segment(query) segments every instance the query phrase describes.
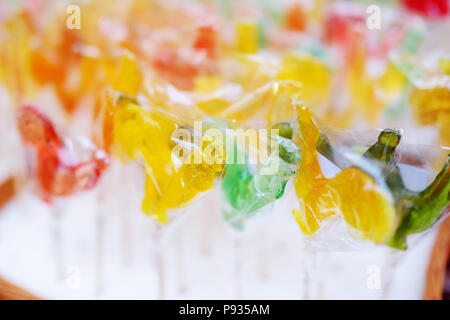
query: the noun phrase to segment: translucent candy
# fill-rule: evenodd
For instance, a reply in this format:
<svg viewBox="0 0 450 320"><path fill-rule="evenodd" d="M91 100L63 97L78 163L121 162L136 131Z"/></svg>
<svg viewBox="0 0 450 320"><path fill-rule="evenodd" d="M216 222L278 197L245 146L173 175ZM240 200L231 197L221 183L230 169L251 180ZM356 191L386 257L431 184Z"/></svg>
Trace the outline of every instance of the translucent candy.
<svg viewBox="0 0 450 320"><path fill-rule="evenodd" d="M395 211L390 194L379 185L374 178L358 168L352 167L344 169L332 178L326 178L323 174L316 153L316 149L320 136L320 131L314 122L308 109L304 106L298 106L297 110L299 117L299 141L302 148L302 159L296 177L295 189L300 202L300 208L293 211L294 216L304 234L310 236L317 232L323 220L333 217L342 216L346 222L350 233L355 237L362 239L368 239L377 243L385 242L394 231L396 224L396 218Z"/></svg>
<svg viewBox="0 0 450 320"><path fill-rule="evenodd" d="M405 250L407 247L407 239L408 235L419 233L428 229L432 226L448 211L450 202L450 155L448 155L445 163L442 169L426 189L421 192L412 192L408 190L401 200L402 208L401 215L402 219L394 235L389 240L387 244L392 247Z"/></svg>
<svg viewBox="0 0 450 320"><path fill-rule="evenodd" d="M135 60L132 55L128 53L123 55L120 60L119 65L117 72L113 81L112 88L116 91L129 95L134 96L138 93L142 81L142 77Z"/></svg>
<svg viewBox="0 0 450 320"><path fill-rule="evenodd" d="M296 145L290 140L289 131L286 127L291 125L285 123L278 126L280 136L274 136L270 138L276 139L278 149L274 150L260 167L250 163L249 157L240 147L235 144L234 147L235 159L225 165L225 175L223 178L221 186L223 195L226 202L223 212L223 219L238 229L242 229L244 224L245 220L257 213L259 209L269 204L278 199L284 194L285 186L289 179L296 172L297 164L300 159L300 154ZM238 163L239 158L245 158L244 163ZM269 171L275 168L277 170Z"/></svg>
<svg viewBox="0 0 450 320"><path fill-rule="evenodd" d="M224 81L221 77L215 76L202 76L196 78L194 91L196 103L198 108L207 114L213 116L218 116L231 105L233 101L243 91L240 87L232 84L224 83Z"/></svg>
<svg viewBox="0 0 450 320"><path fill-rule="evenodd" d="M203 25L198 28L198 32L197 37L193 45L194 48L200 50L204 50L209 58L215 58L217 54L217 47L218 43L217 38L217 31L214 25Z"/></svg>
<svg viewBox="0 0 450 320"><path fill-rule="evenodd" d="M16 16L12 16L4 25L4 30L6 33L6 38L0 44L2 48L0 55L0 78L9 90L13 98L21 100L32 94L35 90L31 76L32 72L31 43L31 31L28 26L26 16L23 12L19 12Z"/></svg>
<svg viewBox="0 0 450 320"><path fill-rule="evenodd" d="M306 54L286 54L283 58L280 72L277 77L278 79L287 80L294 80L299 82L302 84L303 90L302 99L315 106L316 105L325 101L328 97L331 83L331 73L327 66L321 61L312 55Z"/></svg>
<svg viewBox="0 0 450 320"><path fill-rule="evenodd" d="M439 18L444 17L448 15L450 11L450 6L447 0L402 0L402 4L407 8L413 12L418 13L431 18Z"/></svg>
<svg viewBox="0 0 450 320"><path fill-rule="evenodd" d="M450 77L445 75L429 78L415 87L410 97L410 103L416 119L420 124L425 125L435 124L439 126L441 138L445 145L450 145L450 128L449 124L450 104Z"/></svg>
<svg viewBox="0 0 450 320"><path fill-rule="evenodd" d="M439 66L443 73L450 76L450 58L446 57L448 58L441 58L439 61Z"/></svg>
<svg viewBox="0 0 450 320"><path fill-rule="evenodd" d="M303 8L298 4L294 5L288 9L285 20L287 30L300 31L304 31L306 27L306 23L307 23L305 14Z"/></svg>
<svg viewBox="0 0 450 320"><path fill-rule="evenodd" d="M18 120L18 126L24 143L34 147L36 151L36 173L37 179L45 200L50 201L52 196L62 196L71 195L77 192L93 188L96 184L102 173L109 165L109 160L105 153L97 149L90 150L91 155L90 159L83 161L77 160L71 152L63 143L59 137L50 121L41 113L31 106L21 108Z"/></svg>
<svg viewBox="0 0 450 320"><path fill-rule="evenodd" d="M239 21L236 25L236 48L239 53L250 54L254 54L258 52L258 26L255 22L251 21Z"/></svg>
<svg viewBox="0 0 450 320"><path fill-rule="evenodd" d="M386 94L392 99L392 97L397 97L402 91L407 83L407 78L393 63L389 63L387 66L385 71L379 80L379 84Z"/></svg>
<svg viewBox="0 0 450 320"><path fill-rule="evenodd" d="M346 84L351 100L351 107L354 111L363 113L364 117L373 123L374 123L382 110L386 107L386 103L381 100L377 92L377 85L376 80L368 75L366 71L366 49L362 40L358 35L352 42L353 49L348 57L349 71Z"/></svg>
<svg viewBox="0 0 450 320"><path fill-rule="evenodd" d="M71 114L78 107L79 103L85 95L87 88L91 89L95 80L98 75L92 67L87 65L81 54L76 49L80 43L79 35L72 30L64 29L53 35L51 31L41 37L50 37L46 39L49 43L44 42L42 46L33 51L32 62L33 77L40 86L52 85L63 109ZM90 67L90 78L84 74L87 67ZM83 67L84 70L79 71L77 67Z"/></svg>
<svg viewBox="0 0 450 320"><path fill-rule="evenodd" d="M177 140L173 133L177 127L177 123L165 114L158 112L152 112L144 109L135 100L121 95L118 100L115 112L114 129L114 142L116 154L123 159L138 160L143 160L146 174L145 195L142 204L143 211L162 223L168 223L167 210L186 207L195 196L212 188L216 177L222 170L224 164L209 164L203 160L198 163L193 161L196 153L200 153L201 157L211 141L206 137L202 137L202 146L195 146L189 141L184 142L194 148L188 156L180 158L173 158L173 149Z"/></svg>

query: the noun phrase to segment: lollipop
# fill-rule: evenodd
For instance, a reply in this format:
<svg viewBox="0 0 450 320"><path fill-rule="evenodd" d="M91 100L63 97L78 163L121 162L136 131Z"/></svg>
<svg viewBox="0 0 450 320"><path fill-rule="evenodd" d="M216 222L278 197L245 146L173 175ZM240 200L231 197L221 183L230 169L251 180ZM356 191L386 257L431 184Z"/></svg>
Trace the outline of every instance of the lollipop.
<svg viewBox="0 0 450 320"><path fill-rule="evenodd" d="M300 201L300 210L294 210L294 215L303 233L309 236L313 235L320 227L321 222L331 217L342 216L347 225L350 235L359 239L368 239L375 243L385 243L390 246L400 249L406 249L406 235L420 232L429 228L441 217L449 203L448 198L449 193L448 166L447 163L431 184L423 192L413 192L405 187L397 165L392 157L400 140L400 135L397 131L386 130L381 133L376 143L365 152L361 158L357 160L350 156L343 156L328 146L326 154L333 161L343 168L337 175L331 178L325 178L320 167L314 151L320 140L320 132L306 107L302 106L297 108L299 116L299 137L302 148L302 159L297 176L296 191Z"/></svg>
<svg viewBox="0 0 450 320"><path fill-rule="evenodd" d="M242 229L245 220L255 214L258 210L279 198L283 195L286 184L289 179L296 171L297 164L300 160L300 156L298 148L290 139L292 138L292 129L289 123L281 123L273 127L277 130L279 130L279 134L269 138L275 139L275 148L259 169L249 161L249 156L236 144L233 146L235 155L235 159L231 159L231 163L227 163L225 167L225 175L222 181L222 190L226 203L223 213L224 220L236 228ZM241 165L237 160L243 158L246 160Z"/></svg>
<svg viewBox="0 0 450 320"><path fill-rule="evenodd" d="M19 131L25 144L29 145L35 148L36 152L36 169L38 181L45 200L50 201L53 196L65 196L74 194L81 191L93 188L96 184L102 173L107 167L109 162L108 158L104 152L100 150L94 150L90 160L73 163L72 159L65 157L70 154L48 118L47 118L35 108L27 105L20 110L18 120Z"/></svg>
<svg viewBox="0 0 450 320"><path fill-rule="evenodd" d="M433 76L417 84L411 94L410 99L412 109L417 120L423 125L435 124L439 127L441 138L446 145L450 145L450 77L446 75L442 75L440 76Z"/></svg>
<svg viewBox="0 0 450 320"><path fill-rule="evenodd" d="M79 192L91 189L96 185L100 177L109 164L109 157L101 150L93 148L89 145L82 146L86 149L81 151L90 151L90 158L86 160L80 160L71 148L60 138L49 119L35 108L30 106L25 106L20 109L18 119L18 127L24 143L34 149L36 154L35 163L35 172L40 194L45 202L54 203L54 198L58 198L75 194ZM62 262L61 235L61 226L56 222L54 232L55 256L57 263L58 273L61 277L64 272ZM60 222L60 211L57 206L53 206L53 214L56 221Z"/></svg>
<svg viewBox="0 0 450 320"><path fill-rule="evenodd" d="M172 157L172 150L178 139L172 135L178 127L176 121L157 111L149 111L140 106L136 101L125 96L121 96L118 100L115 112L114 139L118 155L124 159L136 160L140 159L144 161L146 170L145 196L142 205L143 211L162 223L168 223L167 210L185 207L197 194L206 191L212 187L216 176L222 169L222 164L207 164L203 162L199 164L194 163L194 157L204 157L204 151L212 141L206 136L201 137L202 149L196 145L193 151L177 164ZM152 144L149 143L148 137L153 137ZM189 146L191 142L184 142ZM189 132L185 129L184 133Z"/></svg>
<svg viewBox="0 0 450 320"><path fill-rule="evenodd" d="M430 18L442 18L448 15L450 11L449 5L448 1L444 0L421 0L423 1L415 0L403 0L402 3L406 8L412 12L420 14Z"/></svg>
<svg viewBox="0 0 450 320"><path fill-rule="evenodd" d="M444 214L449 205L450 185L450 170L449 168L450 154L445 164L433 181L426 189L420 192L413 192L405 188L401 188L402 184L400 175L395 170L387 177L390 187L395 190L398 195L396 200L403 204L401 213L402 219L394 234L389 240L387 244L392 247L399 249L407 249L407 236L422 232L428 229L436 223Z"/></svg>
<svg viewBox="0 0 450 320"><path fill-rule="evenodd" d="M142 202L142 211L154 218L157 223L154 241L159 244L156 255L156 261L159 277L159 298L163 299L165 295L164 284L164 269L161 248L161 228L169 222L169 211L187 207L196 196L211 189L217 177L221 175L223 168L223 163L214 161L208 161L212 149L221 150L213 138L198 132L199 140L191 140L193 131L182 122L153 107L147 110L133 98L122 95L118 98L114 114L114 146L116 154L124 160L142 161L145 169L145 183L144 198Z"/></svg>
<svg viewBox="0 0 450 320"><path fill-rule="evenodd" d="M153 61L152 65L154 69L160 76L181 89L190 90L193 88L196 77L203 75L208 75L216 73L216 68L215 64L217 53L217 39L215 27L216 26L209 24L199 26L196 38L190 47L182 48L166 48L160 49Z"/></svg>

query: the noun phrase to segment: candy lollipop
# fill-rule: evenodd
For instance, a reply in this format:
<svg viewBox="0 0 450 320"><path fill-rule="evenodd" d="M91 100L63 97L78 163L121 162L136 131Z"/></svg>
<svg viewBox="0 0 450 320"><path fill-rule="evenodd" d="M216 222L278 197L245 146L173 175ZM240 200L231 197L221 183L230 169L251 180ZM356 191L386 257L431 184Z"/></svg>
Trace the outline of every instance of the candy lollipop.
<svg viewBox="0 0 450 320"><path fill-rule="evenodd" d="M97 183L102 173L109 166L109 158L102 150L96 149L89 150L91 154L89 159L85 160L77 159L77 155L65 143L57 133L49 119L46 117L35 108L30 106L20 108L18 119L18 127L24 143L34 149L36 154L35 171L36 177L41 195L44 200L49 203L53 203L54 198L72 195L82 191L92 189ZM62 275L61 248L61 229L57 226L55 232L56 257L58 262L59 273ZM54 215L56 220L60 221L60 211L54 206ZM86 147L91 148L91 146L83 146Z"/></svg>
<svg viewBox="0 0 450 320"><path fill-rule="evenodd" d="M74 163L72 159L64 158L70 155L63 142L56 132L49 119L32 106L22 107L19 113L18 122L19 129L24 143L35 148L36 152L36 161L37 178L45 200L51 202L52 196L65 196L93 188L96 184L102 172L107 168L109 161L105 153L100 150L94 150L90 160Z"/></svg>
<svg viewBox="0 0 450 320"><path fill-rule="evenodd" d="M16 101L21 101L26 96L30 95L34 90L34 85L31 79L31 40L32 32L27 24L27 18L24 12L19 12L10 17L2 24L2 28L8 36L1 40L2 51L0 54L0 79L9 91L12 98Z"/></svg>
<svg viewBox="0 0 450 320"><path fill-rule="evenodd" d="M364 157L378 161L383 169L386 183L392 192L396 206L397 214L400 214L401 219L395 232L387 242L387 245L396 249L406 249L406 241L408 235L418 233L426 230L438 221L449 209L449 202L448 198L450 190L449 183L448 157L444 167L431 184L424 191L412 191L405 186L399 167L394 159L395 150L400 140L400 133L390 130L385 130L380 135L377 142L364 153ZM395 250L390 252L387 258L387 265L382 293L383 298L387 297L390 287L395 268L401 257Z"/></svg>
<svg viewBox="0 0 450 320"><path fill-rule="evenodd" d="M157 229L161 229L163 225L169 222L169 210L186 208L197 195L212 188L216 177L222 173L223 164L207 161L208 153L215 142L213 138L200 134L200 145L197 145L187 137L192 137L188 127L180 126L175 119L154 108L146 110L132 98L122 95L118 99L115 111L114 124L114 140L115 150L118 156L125 160L141 160L144 164L146 178L144 198L142 202L142 211L151 216L158 222ZM162 258L160 253L157 257L160 285L160 298L164 298L164 291ZM160 238L159 231L155 237Z"/></svg>
<svg viewBox="0 0 450 320"><path fill-rule="evenodd" d="M273 127L277 133L270 133L267 141L259 139L258 146L249 146L249 148L256 148L257 157L260 157L264 143L270 144L270 150L266 159L258 166L255 159L250 159L250 155L245 152L245 145L233 140L233 155L227 158L227 162L225 166L225 173L221 185L222 192L225 203L222 213L223 219L234 228L242 231L245 221L282 196L288 181L295 173L300 156L299 151L295 143L291 141L292 135L292 128L290 123L280 123ZM236 280L236 297L240 298L241 293L240 272L242 263L241 242L241 236L234 234L234 247L236 254L235 276Z"/></svg>
<svg viewBox="0 0 450 320"><path fill-rule="evenodd" d="M444 75L439 76L433 76L421 82L417 83L410 97L410 102L415 116L419 123L423 125L436 124L439 128L442 141L445 145L450 145L450 76Z"/></svg>
<svg viewBox="0 0 450 320"><path fill-rule="evenodd" d="M290 177L295 173L297 165L300 159L299 151L296 145L290 140L292 137L292 129L289 123L281 123L273 127L279 131L279 135L274 135L268 139L275 139L275 149L258 169L256 165L252 165L248 155L243 151L242 146L234 145L235 159L231 159L231 163L227 163L225 167L225 175L222 181L222 190L226 203L223 213L224 220L237 229L242 229L244 221L250 217L263 207L279 198L283 195L286 184ZM242 158L246 160L242 164L237 161Z"/></svg>
<svg viewBox="0 0 450 320"><path fill-rule="evenodd" d="M442 18L448 15L450 11L450 7L448 1L444 0L421 0L423 1L415 0L402 0L402 5L412 12L420 14L425 16L429 18Z"/></svg>
<svg viewBox="0 0 450 320"><path fill-rule="evenodd" d="M399 132L386 130L381 133L376 144L369 148L362 158L356 161L353 157L341 155L332 149L328 148L328 156L334 160L339 157L344 160L334 162L344 168L335 177L331 178L324 177L312 147L317 145L320 140L320 131L314 123L308 110L304 106L296 108L299 114L299 135L302 148L302 159L298 173L296 187L297 194L300 199L300 210L294 210L294 215L303 233L310 236L314 234L320 227L321 221L337 215L342 215L348 226L351 236L361 239L368 239L375 243L384 243L397 248L406 249L406 235L425 230L435 223L444 212L448 204L448 180L447 165L424 192L414 193L406 188L403 183L398 168L393 160L393 155L396 147L400 140ZM408 224L408 222L398 224L398 217L408 216L412 207L418 212L414 216L420 215L423 229L411 227L410 231L402 233L402 224Z"/></svg>
<svg viewBox="0 0 450 320"><path fill-rule="evenodd" d="M208 75L216 73L217 40L215 25L201 25L198 29L197 36L191 46L186 48L166 49L161 49L153 60L153 67L163 79L165 79L180 89L191 90L194 85L195 78L202 75Z"/></svg>
<svg viewBox="0 0 450 320"><path fill-rule="evenodd" d="M214 165L190 163L197 152L202 152L198 147L182 162L179 168L172 159L172 149L175 145L174 141L177 141L172 135L177 126L176 122L160 112L147 111L132 99L122 96L118 100L117 107L115 111L115 142L119 156L133 160L142 159L146 165L146 192L142 205L143 211L152 216L161 223L168 223L167 210L184 207L199 193L207 190L212 187L216 174L220 173L223 165ZM207 137L202 137L203 150L210 144ZM151 145L147 137L153 137ZM152 150L158 150L157 154Z"/></svg>
<svg viewBox="0 0 450 320"><path fill-rule="evenodd" d="M376 243L384 244L404 249L408 226L402 231L401 225L409 225L410 211L416 212L414 220L423 222L422 229L414 229L411 222L411 233L422 231L431 226L444 212L448 204L448 182L440 178L443 174L438 175L429 188L438 185L430 198L426 200L426 191L419 193L412 192L405 187L398 168L394 160L394 152L400 140L400 132L393 130L384 130L380 135L377 142L366 151L362 156L352 155L352 151L338 149L330 143L325 133L319 130L306 107L300 105L297 109L299 116L299 141L302 148L302 157L300 166L297 172L295 188L300 201L300 208L292 212L302 232L309 237L313 237L320 228L324 221L341 217L345 221L349 236L358 239L366 239ZM324 176L315 149L342 170L336 176L329 178ZM393 255L386 275L387 283L393 274L393 269L399 257ZM383 292L384 297L389 287L385 284ZM406 222L399 223L400 219L406 219ZM310 260L315 260L313 255Z"/></svg>

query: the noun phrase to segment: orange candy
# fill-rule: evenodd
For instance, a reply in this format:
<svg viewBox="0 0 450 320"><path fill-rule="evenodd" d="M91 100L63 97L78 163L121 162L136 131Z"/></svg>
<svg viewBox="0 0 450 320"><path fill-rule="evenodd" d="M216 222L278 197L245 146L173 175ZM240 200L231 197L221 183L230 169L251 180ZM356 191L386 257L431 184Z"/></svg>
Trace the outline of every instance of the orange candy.
<svg viewBox="0 0 450 320"><path fill-rule="evenodd" d="M300 4L296 4L289 8L289 9L286 16L286 27L288 30L297 31L304 31L306 27L306 17L304 12Z"/></svg>

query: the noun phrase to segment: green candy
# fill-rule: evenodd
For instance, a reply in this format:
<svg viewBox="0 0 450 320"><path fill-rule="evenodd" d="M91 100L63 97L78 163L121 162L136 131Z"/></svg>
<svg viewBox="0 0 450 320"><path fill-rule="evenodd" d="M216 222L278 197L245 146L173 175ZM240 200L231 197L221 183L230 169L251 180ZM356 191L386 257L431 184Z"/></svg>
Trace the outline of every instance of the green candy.
<svg viewBox="0 0 450 320"><path fill-rule="evenodd" d="M235 159L245 156L245 164L230 163L225 165L225 175L221 184L222 193L224 197L225 203L223 211L223 217L225 221L237 229L242 230L246 219L254 215L260 209L280 198L283 194L287 183L291 176L295 174L300 157L300 153L296 144L291 140L277 135L278 145L278 152L272 152L260 168L256 168L256 165L250 163L247 155L239 148L235 145L234 147ZM288 130L285 123L277 125L280 130L281 134L285 135ZM270 172L269 168L279 168L273 173ZM292 127L290 136L292 137Z"/></svg>
<svg viewBox="0 0 450 320"><path fill-rule="evenodd" d="M436 223L443 214L450 203L450 194L449 163L450 159L449 156L443 168L430 185L423 192L415 192L410 190L405 186L398 167L393 158L396 148L400 141L401 136L398 131L387 129L380 134L377 142L364 153L363 158L377 160L383 170L385 182L393 194L397 211L402 219L393 236L388 240L387 245L404 251L407 247L407 236L412 234L419 233L426 230Z"/></svg>
<svg viewBox="0 0 450 320"><path fill-rule="evenodd" d="M408 247L406 241L408 235L419 233L426 230L436 223L445 212L450 202L450 180L449 178L450 172L449 168L450 154L443 168L435 178L433 182L423 191L414 193L409 190L407 198L405 196L402 213L402 219L395 233L389 240L387 244L392 247L404 250Z"/></svg>
<svg viewBox="0 0 450 320"><path fill-rule="evenodd" d="M381 132L376 143L369 147L366 152L362 155L362 159L356 165L361 167L389 189L393 196L396 210L401 220L392 237L387 241L387 245L397 249L405 250L407 247L407 236L413 234L419 233L428 229L436 223L445 212L450 203L450 181L449 177L450 173L449 167L450 159L450 154L443 168L430 185L423 192L415 192L408 189L405 185L398 166L394 159L395 150L401 139L401 134L397 130L387 129ZM327 158L341 169L353 165L333 150L326 135L322 132L317 147L317 151Z"/></svg>

